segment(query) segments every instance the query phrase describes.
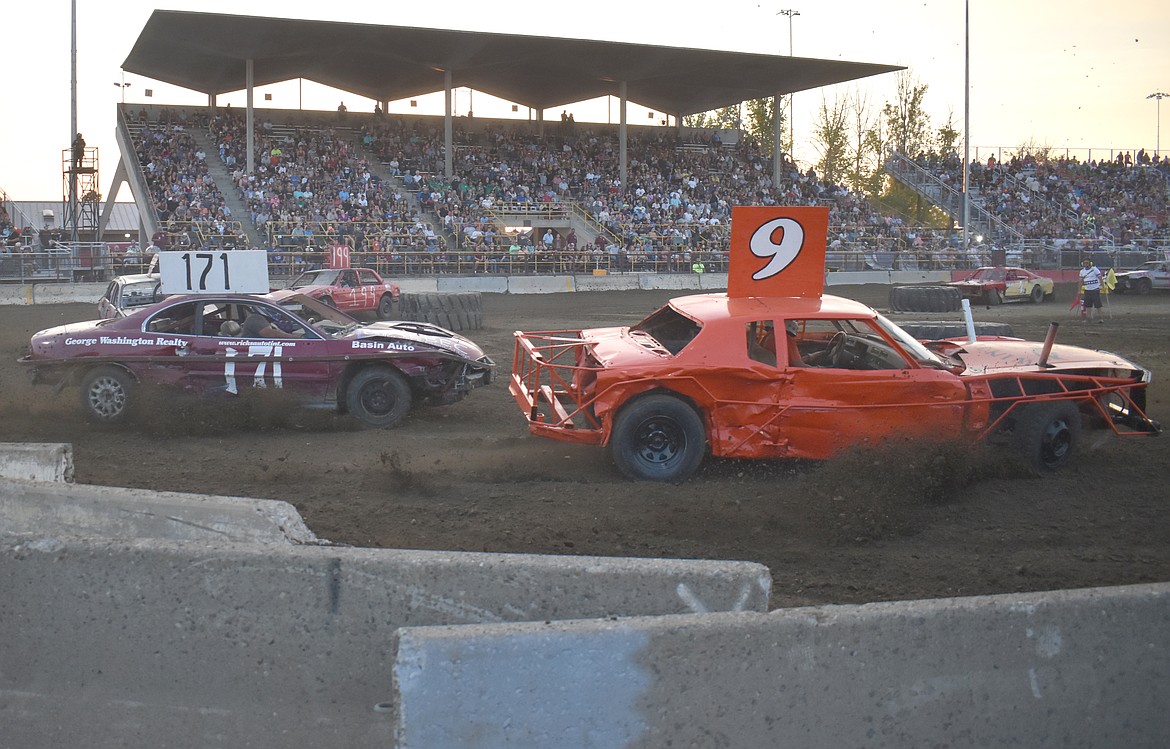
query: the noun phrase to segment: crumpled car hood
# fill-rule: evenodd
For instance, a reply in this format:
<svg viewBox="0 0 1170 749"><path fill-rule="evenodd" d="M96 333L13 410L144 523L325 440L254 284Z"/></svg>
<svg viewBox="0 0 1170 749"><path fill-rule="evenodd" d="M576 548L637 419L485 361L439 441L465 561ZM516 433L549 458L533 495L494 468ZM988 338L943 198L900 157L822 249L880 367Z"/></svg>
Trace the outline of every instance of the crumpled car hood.
<svg viewBox="0 0 1170 749"><path fill-rule="evenodd" d="M462 336L430 324L406 321L380 321L360 326L344 338L351 340L379 340L392 341L402 345L422 344L428 347L443 350L462 358L474 361L482 361L486 354L477 344ZM394 347L398 350L402 350L400 345Z"/></svg>
<svg viewBox="0 0 1170 749"><path fill-rule="evenodd" d="M966 368L962 375L980 375L999 372L1050 372L1054 370L1109 369L1141 370L1141 367L1115 354L1073 346L1054 344L1048 358L1048 366L1041 369L1038 365L1043 347L1043 342L995 340L964 343L953 355L961 359Z"/></svg>

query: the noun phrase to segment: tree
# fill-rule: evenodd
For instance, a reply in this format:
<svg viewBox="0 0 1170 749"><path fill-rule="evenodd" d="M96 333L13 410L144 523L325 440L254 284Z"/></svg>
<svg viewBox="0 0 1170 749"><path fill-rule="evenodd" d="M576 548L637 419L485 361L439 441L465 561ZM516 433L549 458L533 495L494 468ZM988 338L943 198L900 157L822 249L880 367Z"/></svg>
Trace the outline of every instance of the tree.
<svg viewBox="0 0 1170 749"><path fill-rule="evenodd" d="M738 129L742 127L742 120L741 107L739 103L718 109L686 116L682 119L684 126L695 128L726 129Z"/></svg>
<svg viewBox="0 0 1170 749"><path fill-rule="evenodd" d="M775 97L767 97L746 102L747 117L745 123L745 132L759 144L764 154L771 156L774 139L773 124L777 115L782 128L785 123L784 105L787 99L780 96L780 112L776 113Z"/></svg>
<svg viewBox="0 0 1170 749"><path fill-rule="evenodd" d="M847 102L835 98L831 107L822 95L817 121L814 127L814 136L816 140L814 147L822 155L817 165L822 181L826 183L841 184L848 172L848 157L849 141L847 107Z"/></svg>
<svg viewBox="0 0 1170 749"><path fill-rule="evenodd" d="M937 131L936 151L939 156L945 157L953 153L957 153L958 142L962 133L957 130L954 120L954 115L953 110L948 112L947 120Z"/></svg>
<svg viewBox="0 0 1170 749"><path fill-rule="evenodd" d="M930 119L923 105L928 86L917 81L909 71L903 70L896 73L896 98L894 102L887 102L883 109L883 115L889 136L889 141L893 147L912 158L919 153L930 150L934 145L929 137L930 129Z"/></svg>

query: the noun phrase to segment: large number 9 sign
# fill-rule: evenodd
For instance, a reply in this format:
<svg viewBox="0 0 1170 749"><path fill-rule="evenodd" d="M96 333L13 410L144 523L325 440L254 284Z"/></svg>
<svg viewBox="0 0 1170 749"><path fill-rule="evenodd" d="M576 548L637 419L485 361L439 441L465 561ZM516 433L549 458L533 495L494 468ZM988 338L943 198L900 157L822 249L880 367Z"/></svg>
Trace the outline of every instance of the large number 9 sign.
<svg viewBox="0 0 1170 749"><path fill-rule="evenodd" d="M737 206L732 208L732 222L729 248L728 297L817 297L823 293L825 281L825 258L829 208L821 206Z"/></svg>
<svg viewBox="0 0 1170 749"><path fill-rule="evenodd" d="M776 218L762 225L752 235L750 241L750 250L753 255L760 258L769 258L769 262L752 274L753 280L764 280L781 272L795 260L801 251L804 241L804 230L800 223L791 218ZM778 230L782 230L782 238L778 244L773 241L773 236Z"/></svg>

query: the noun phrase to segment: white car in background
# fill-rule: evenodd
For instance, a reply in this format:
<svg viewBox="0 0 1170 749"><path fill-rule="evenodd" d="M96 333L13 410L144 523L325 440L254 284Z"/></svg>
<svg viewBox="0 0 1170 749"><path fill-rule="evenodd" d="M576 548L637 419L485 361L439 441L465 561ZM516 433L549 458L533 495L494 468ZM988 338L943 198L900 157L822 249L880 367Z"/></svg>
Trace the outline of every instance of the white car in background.
<svg viewBox="0 0 1170 749"><path fill-rule="evenodd" d="M1155 289L1170 289L1170 262L1164 261L1151 261L1143 264L1137 268L1129 271L1115 272L1117 281L1116 290L1120 293L1131 291L1140 294L1146 294Z"/></svg>

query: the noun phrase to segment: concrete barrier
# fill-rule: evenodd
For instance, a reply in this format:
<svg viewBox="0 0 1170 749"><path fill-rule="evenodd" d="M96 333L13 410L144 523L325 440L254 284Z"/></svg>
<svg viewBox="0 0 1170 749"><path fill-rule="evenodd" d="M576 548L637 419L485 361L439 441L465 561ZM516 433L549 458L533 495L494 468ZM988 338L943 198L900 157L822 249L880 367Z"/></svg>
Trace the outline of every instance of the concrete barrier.
<svg viewBox="0 0 1170 749"><path fill-rule="evenodd" d="M727 614L606 621L404 629L397 634L394 665L396 746L400 749L496 749L660 747L821 747L1018 746L1035 748L1164 747L1170 732L1170 584L957 599L783 610L767 614Z"/></svg>
<svg viewBox="0 0 1170 749"><path fill-rule="evenodd" d="M651 290L663 289L670 290L695 290L701 288L701 274L688 274L672 275L644 274L640 275L641 288Z"/></svg>
<svg viewBox="0 0 1170 749"><path fill-rule="evenodd" d="M94 304L94 318L97 318L97 303L108 287L108 283L37 283L32 286L33 304L44 304L90 302Z"/></svg>
<svg viewBox="0 0 1170 749"><path fill-rule="evenodd" d="M0 443L0 479L16 479L26 481L51 482L72 482L74 473L72 445L67 443Z"/></svg>
<svg viewBox="0 0 1170 749"><path fill-rule="evenodd" d="M0 284L0 305L29 305L33 304L32 288L30 285L16 285Z"/></svg>
<svg viewBox="0 0 1170 749"><path fill-rule="evenodd" d="M399 284L401 291L411 293L429 293L438 291L438 281L436 277L429 277L427 278L416 278L392 279L394 282Z"/></svg>
<svg viewBox="0 0 1170 749"><path fill-rule="evenodd" d="M502 276L473 276L455 278L437 277L437 292L457 292L507 293L509 289L509 278Z"/></svg>
<svg viewBox="0 0 1170 749"><path fill-rule="evenodd" d="M586 292L593 291L636 290L641 288L640 283L640 274L609 274L601 276L590 275L579 275L574 277L574 287L576 291Z"/></svg>
<svg viewBox="0 0 1170 749"><path fill-rule="evenodd" d="M402 626L657 615L707 610L765 610L771 580L765 567L747 563L506 555L148 540L128 541L0 534L0 746L265 747L393 747L393 715L379 707L391 700L392 636Z"/></svg>
<svg viewBox="0 0 1170 749"><path fill-rule="evenodd" d="M90 485L72 485L0 480L0 524L7 532L41 536L77 536L131 539L158 539L265 544L319 543L293 506L282 501L175 493Z"/></svg>
<svg viewBox="0 0 1170 749"><path fill-rule="evenodd" d="M574 276L565 275L563 276L514 276L508 278L508 292L516 294L529 294L571 292L575 290Z"/></svg>

